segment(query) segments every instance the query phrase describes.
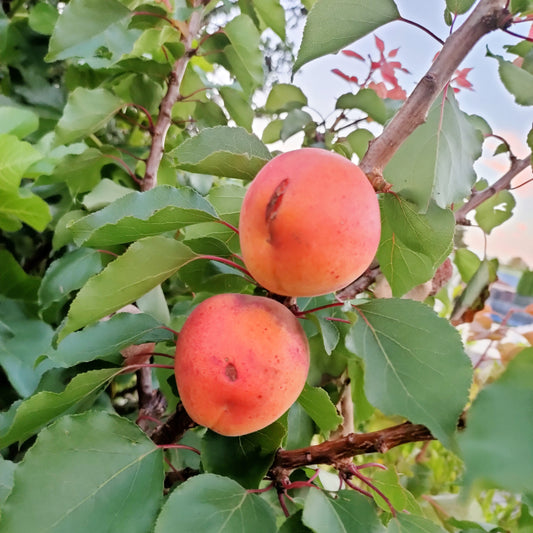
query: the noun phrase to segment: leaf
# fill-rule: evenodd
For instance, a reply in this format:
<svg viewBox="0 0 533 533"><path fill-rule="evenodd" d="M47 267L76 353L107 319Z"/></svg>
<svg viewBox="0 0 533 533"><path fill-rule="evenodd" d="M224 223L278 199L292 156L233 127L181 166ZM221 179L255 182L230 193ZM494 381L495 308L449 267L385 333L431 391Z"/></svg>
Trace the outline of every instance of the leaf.
<svg viewBox="0 0 533 533"><path fill-rule="evenodd" d="M484 231L488 234L496 227L502 224L512 216L512 211L516 204L516 200L511 192L507 190L502 190L495 194L484 202L476 209L475 220Z"/></svg>
<svg viewBox="0 0 533 533"><path fill-rule="evenodd" d="M281 131L284 123L283 119L275 119L268 123L263 131L261 139L263 143L268 144L276 142L281 139Z"/></svg>
<svg viewBox="0 0 533 533"><path fill-rule="evenodd" d="M221 87L219 91L230 116L238 126L245 128L250 134L252 130L252 124L254 117L254 112L246 96L240 91L231 87Z"/></svg>
<svg viewBox="0 0 533 533"><path fill-rule="evenodd" d="M0 134L11 134L21 139L38 129L39 123L39 117L33 112L26 109L13 107L1 106L0 109Z"/></svg>
<svg viewBox="0 0 533 533"><path fill-rule="evenodd" d="M383 272L392 289L392 295L401 296L414 287L431 279L439 265L443 262L452 250L455 227L455 219L453 213L447 209L441 209L431 202L424 214L420 214L414 204L402 198L390 194L383 196L380 200L382 229L380 244L376 256Z"/></svg>
<svg viewBox="0 0 533 533"><path fill-rule="evenodd" d="M61 393L42 391L28 398L17 405L13 418L0 434L0 449L17 442L21 443L36 433L44 426L82 402L86 402L89 397L94 397L119 371L115 368L96 370L76 375ZM3 414L0 414L0 421ZM0 427L4 426L0 422Z"/></svg>
<svg viewBox="0 0 533 533"><path fill-rule="evenodd" d="M492 57L498 61L499 67L499 75L505 87L514 97L517 104L525 106L529 106L533 105L533 94L529 89L533 84L533 74L509 61L504 60L503 57L493 54L487 49L487 56Z"/></svg>
<svg viewBox="0 0 533 533"><path fill-rule="evenodd" d="M99 211L88 215L74 222L69 227L73 234L76 244L80 245L104 247L116 244L132 242L141 238L176 230L188 225L217 219L217 214L211 205L197 192L188 188L177 188L165 185L161 185L145 192L133 192L121 197Z"/></svg>
<svg viewBox="0 0 533 533"><path fill-rule="evenodd" d="M124 254L108 264L102 272L91 278L78 293L71 305L64 326L59 333L58 341L62 340L65 336L119 309L132 302L170 277L182 266L195 258L195 254L186 246L182 243L162 236L155 236L142 239L132 244Z"/></svg>
<svg viewBox="0 0 533 533"><path fill-rule="evenodd" d="M230 65L230 71L237 79L243 90L247 95L251 95L254 89L262 85L264 77L263 64L263 57L261 51L260 35L251 18L247 15L242 14L235 17L225 25L224 32L229 39L231 45L225 47L224 52Z"/></svg>
<svg viewBox="0 0 533 533"><path fill-rule="evenodd" d="M27 169L34 163L42 158L41 154L28 143L20 140L14 135L0 134L0 188L4 196L4 190L14 192L18 190L23 176Z"/></svg>
<svg viewBox="0 0 533 533"><path fill-rule="evenodd" d="M96 211L105 207L132 192L131 188L123 186L107 178L102 178L91 191L86 194L83 198L82 205L89 211ZM98 176L100 176L100 168L98 168ZM93 168L99 167L98 162Z"/></svg>
<svg viewBox="0 0 533 533"><path fill-rule="evenodd" d="M283 120L283 124L281 130L280 137L282 141L285 141L295 134L305 129L307 125L313 124L313 120L310 114L300 109L294 109L288 113L287 117Z"/></svg>
<svg viewBox="0 0 533 533"><path fill-rule="evenodd" d="M529 270L525 270L522 274L519 280L516 290L517 294L522 296L526 296L533 297L533 271Z"/></svg>
<svg viewBox="0 0 533 533"><path fill-rule="evenodd" d="M312 313L311 312L308 316L313 322L316 326L323 340L325 352L330 356L338 343L340 338L340 334L338 329L332 321L330 321L323 317L320 317Z"/></svg>
<svg viewBox="0 0 533 533"><path fill-rule="evenodd" d="M218 127L204 129L196 136L186 140L175 149L171 151L170 156L176 157L178 167L187 170L200 173L244 179L252 179L267 161L271 160L271 155L267 148L255 135L248 133L245 129L237 127L218 126Z"/></svg>
<svg viewBox="0 0 533 533"><path fill-rule="evenodd" d="M254 489L258 487L272 463L276 452L280 447L286 432L286 427L281 421L277 421L262 430L249 434L237 437L225 437L211 431L207 431L202 440L201 454L203 467L206 472L222 475L232 478L245 488Z"/></svg>
<svg viewBox="0 0 533 533"><path fill-rule="evenodd" d="M41 432L36 442L16 469L14 487L4 506L0 523L0 533L24 533L30 531L61 533L90 530L104 533L121 530L131 533L146 533L151 527L159 508L163 486L163 468L162 453L132 421L104 412L90 412L82 415L66 416ZM59 477L62 482L53 482L53 490L42 490Z"/></svg>
<svg viewBox="0 0 533 533"><path fill-rule="evenodd" d="M6 460L0 455L0 508L2 508L5 501L12 489L14 481L14 472L16 467L16 463Z"/></svg>
<svg viewBox="0 0 533 533"><path fill-rule="evenodd" d="M0 227L7 231L18 231L22 226L21 222L25 223L37 231L42 233L52 218L49 206L44 200L30 192L30 189L21 189L18 191L0 189ZM0 167L0 176L2 171Z"/></svg>
<svg viewBox="0 0 533 533"><path fill-rule="evenodd" d="M299 397L298 402L317 425L323 433L328 433L337 429L344 419L338 414L335 406L332 402L325 390L319 387L312 387L306 383Z"/></svg>
<svg viewBox="0 0 533 533"><path fill-rule="evenodd" d="M254 0L254 8L266 25L272 29L280 38L283 42L286 38L285 23L285 11L279 0Z"/></svg>
<svg viewBox="0 0 533 533"><path fill-rule="evenodd" d="M458 14L458 15L466 13L471 7L474 4L475 0L446 0L446 5L449 11L453 14Z"/></svg>
<svg viewBox="0 0 533 533"><path fill-rule="evenodd" d="M0 249L0 265L2 265L0 272L0 294L8 298L25 301L32 302L36 301L37 293L40 283L40 279L36 276L27 275L8 250Z"/></svg>
<svg viewBox="0 0 533 533"><path fill-rule="evenodd" d="M369 130L362 128L353 131L346 136L346 141L355 154L361 159L367 151L370 141L375 137Z"/></svg>
<svg viewBox="0 0 533 533"><path fill-rule="evenodd" d="M439 525L424 517L405 513L399 513L396 517L391 520L386 531L389 533L448 533L445 529Z"/></svg>
<svg viewBox="0 0 533 533"><path fill-rule="evenodd" d="M108 320L99 322L86 328L79 332L69 334L59 345L56 349L48 350L45 355L54 362L56 366L69 367L80 363L108 357L117 354L128 346L153 342L160 342L174 339L170 331L162 328L160 323L150 315L122 312L116 314Z"/></svg>
<svg viewBox="0 0 533 533"><path fill-rule="evenodd" d="M277 530L274 513L268 504L257 495L249 493L236 482L228 478L212 474L201 474L188 480L173 491L164 505L157 520L154 533L175 533L178 524L180 531L222 532L227 531L233 533L275 533Z"/></svg>
<svg viewBox="0 0 533 533"><path fill-rule="evenodd" d="M336 103L336 109L359 109L363 111L380 124L384 124L388 117L387 109L382 99L380 99L375 91L371 89L360 89L356 94L348 93L339 97Z"/></svg>
<svg viewBox="0 0 533 533"><path fill-rule="evenodd" d="M72 0L65 7L56 24L50 40L49 51L44 60L51 62L69 58L84 58L93 68L107 66L119 60L121 56L131 50L134 43L141 34L141 30L128 30L128 26L131 20L131 12L119 0Z"/></svg>
<svg viewBox="0 0 533 533"><path fill-rule="evenodd" d="M39 1L30 11L28 21L30 27L35 31L44 35L50 35L52 34L59 15L56 7Z"/></svg>
<svg viewBox="0 0 533 533"><path fill-rule="evenodd" d="M413 422L427 426L435 437L448 447L454 447L454 435L458 419L468 399L468 394L472 378L472 367L469 359L465 353L458 332L444 319L436 315L432 309L423 304L411 300L391 299L379 299L361 305L356 308L359 318L346 338L346 347L365 361L365 392L370 403L387 415L400 415Z"/></svg>
<svg viewBox="0 0 533 533"><path fill-rule="evenodd" d="M394 185L395 192L413 202L421 213L425 213L433 198L439 207L445 208L469 195L476 176L472 165L481 155L482 136L468 116L460 110L452 92L448 91L443 108L441 95L437 98L429 111L426 122L417 128L399 148L385 168L385 178Z"/></svg>
<svg viewBox="0 0 533 533"><path fill-rule="evenodd" d="M366 497L354 491L342 490L338 492L336 498L329 497L320 490L313 489L308 492L303 513L303 523L317 533L384 533L385 529L379 520L375 505Z"/></svg>
<svg viewBox="0 0 533 533"><path fill-rule="evenodd" d="M300 88L294 85L282 83L278 84L275 84L270 91L265 104L265 110L271 113L279 113L298 109L308 104L307 98Z"/></svg>
<svg viewBox="0 0 533 533"><path fill-rule="evenodd" d="M109 91L103 88L89 89L82 87L78 87L70 93L62 115L56 127L56 143L68 144L91 134L106 125L112 116L124 105L124 101Z"/></svg>
<svg viewBox="0 0 533 533"><path fill-rule="evenodd" d="M40 285L38 294L40 307L45 310L54 304L61 304L66 302L71 292L82 287L85 282L92 276L101 271L102 267L102 254L96 250L84 249L79 249L71 252L67 252L64 256L52 262L46 271Z"/></svg>
<svg viewBox="0 0 533 533"><path fill-rule="evenodd" d="M533 419L530 414L533 403L533 347L522 351L510 362L502 376L480 392L469 411L467 427L458 438L461 455L466 464L465 483L466 488L496 487L516 493L533 493L533 461L531 443L533 436Z"/></svg>
<svg viewBox="0 0 533 533"><path fill-rule="evenodd" d="M462 280L463 281L468 283L478 269L481 263L481 261L477 255L473 252L465 248L460 248L455 251L455 256L454 260Z"/></svg>
<svg viewBox="0 0 533 533"><path fill-rule="evenodd" d="M309 13L304 30L302 41L293 70L295 72L308 62L314 59L331 53L335 53L381 26L398 18L400 15L393 0L375 0L370 3L363 0L318 0Z"/></svg>

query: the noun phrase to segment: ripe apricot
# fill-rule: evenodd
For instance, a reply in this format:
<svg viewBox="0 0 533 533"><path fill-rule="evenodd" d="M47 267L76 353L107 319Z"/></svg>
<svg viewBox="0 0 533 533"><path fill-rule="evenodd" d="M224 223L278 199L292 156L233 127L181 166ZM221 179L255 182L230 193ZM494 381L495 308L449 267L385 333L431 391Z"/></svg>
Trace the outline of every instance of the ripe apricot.
<svg viewBox="0 0 533 533"><path fill-rule="evenodd" d="M305 383L309 366L309 349L307 339L297 318L285 306L269 298L239 294L221 294L209 298L198 305L188 317L179 334L175 354L175 372L179 396L187 413L195 422L223 435L230 436L242 435L262 429L280 417L298 397Z"/></svg>
<svg viewBox="0 0 533 533"><path fill-rule="evenodd" d="M266 164L255 177L246 193L241 210L239 227L242 256L248 270L259 283L273 293L290 296L314 296L328 293L342 288L361 275L368 267L376 254L381 230L379 206L376 194L364 173L348 159L323 149L304 148L278 155Z"/></svg>

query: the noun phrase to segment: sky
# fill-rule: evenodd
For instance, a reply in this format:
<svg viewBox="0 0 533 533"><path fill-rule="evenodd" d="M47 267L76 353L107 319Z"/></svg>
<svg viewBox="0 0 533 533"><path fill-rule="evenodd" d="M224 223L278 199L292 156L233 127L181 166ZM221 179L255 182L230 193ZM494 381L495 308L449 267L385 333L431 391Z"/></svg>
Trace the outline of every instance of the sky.
<svg viewBox="0 0 533 533"><path fill-rule="evenodd" d="M503 45L517 43L516 38L499 31L490 34L475 46L466 58L460 68L473 67L467 78L474 86L474 91L462 90L457 96L461 109L470 114L478 114L487 120L495 133L508 140L517 157L524 157L529 151L526 142L527 134L533 125L533 108L520 106L516 104L499 79L496 60L485 56L487 47L494 53L506 56ZM533 183L512 191L517 202L512 219L492 231L485 242L482 231L478 228L467 229L466 242L473 251L482 257L486 245L487 257L497 257L504 262L514 257L522 257L533 270ZM351 85L332 73L330 69L337 68L349 74L356 74L357 61L339 54L318 58L305 66L296 74L293 83L302 88L309 100L309 105L325 116L334 110L336 99L342 94L354 89ZM385 42L387 51L399 47L397 58L412 74L400 76L400 83L409 92L428 69L434 56L442 45L414 26L401 22L394 22L376 30L375 34ZM424 25L444 40L450 31L443 18L445 0L395 0L401 15ZM483 157L475 166L479 177L486 178L491 184L508 169L508 158L503 154L491 158L492 151L499 143L493 140L487 140ZM364 56L371 54L376 57L373 33L348 47ZM533 177L531 169L521 173L513 182L513 187ZM514 26L514 30L522 34L528 34L530 25L525 23ZM301 38L301 27L294 32L293 39L298 45ZM458 17L456 25L460 24L468 14Z"/></svg>

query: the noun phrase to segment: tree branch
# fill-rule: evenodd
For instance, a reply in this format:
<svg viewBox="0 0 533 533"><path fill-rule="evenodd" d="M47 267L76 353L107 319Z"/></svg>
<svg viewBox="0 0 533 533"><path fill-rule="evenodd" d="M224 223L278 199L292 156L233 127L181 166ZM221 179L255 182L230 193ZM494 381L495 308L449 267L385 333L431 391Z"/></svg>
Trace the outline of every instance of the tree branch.
<svg viewBox="0 0 533 533"><path fill-rule="evenodd" d="M463 25L448 37L440 53L427 72L420 81L404 104L385 128L381 135L372 141L359 166L367 175L377 192L383 190L388 186L383 177L383 169L401 145L414 130L426 120L428 111L433 102L449 81L455 71L476 43L486 34L496 29L506 27L512 22L512 17L506 8L507 0L481 0Z"/></svg>
<svg viewBox="0 0 533 533"><path fill-rule="evenodd" d="M156 186L158 169L163 155L166 136L171 123L171 116L172 108L180 96L180 87L185 71L190 59L194 55L194 51L191 47L194 40L197 36L202 25L203 15L202 10L197 9L192 13L187 26L187 31L184 35L185 54L175 62L169 78L167 91L161 102L159 115L155 126L152 133L152 142L150 152L147 161L145 175L141 185L141 190L146 191L151 189ZM195 7L204 3L196 1Z"/></svg>
<svg viewBox="0 0 533 533"><path fill-rule="evenodd" d="M294 450L279 450L272 465L271 470L281 469L290 470L308 465L321 464L327 464L334 465L353 456L370 453L384 453L396 446L413 442L435 440L429 431L424 425L416 425L408 422L371 433L359 434L352 433L339 439L325 442L320 444Z"/></svg>
<svg viewBox="0 0 533 533"><path fill-rule="evenodd" d="M512 158L509 170L498 180L491 186L479 192L474 192L468 201L455 212L456 224L463 225L471 225L466 216L469 212L475 209L481 204L497 193L510 188L511 182L517 175L531 165L532 154L530 154L522 159Z"/></svg>

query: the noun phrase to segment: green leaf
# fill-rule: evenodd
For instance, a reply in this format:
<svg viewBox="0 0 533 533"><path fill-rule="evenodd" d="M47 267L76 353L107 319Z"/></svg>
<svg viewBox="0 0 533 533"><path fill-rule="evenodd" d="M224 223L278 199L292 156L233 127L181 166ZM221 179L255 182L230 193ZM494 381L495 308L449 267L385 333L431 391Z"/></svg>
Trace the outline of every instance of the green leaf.
<svg viewBox="0 0 533 533"><path fill-rule="evenodd" d="M283 447L289 450L309 446L315 433L315 427L313 421L298 402L295 402L290 408L288 412L287 419L288 432Z"/></svg>
<svg viewBox="0 0 533 533"><path fill-rule="evenodd" d="M286 36L285 27L285 11L279 0L253 0L254 8L265 24L269 27L279 36L281 40L285 40Z"/></svg>
<svg viewBox="0 0 533 533"><path fill-rule="evenodd" d="M325 434L335 430L342 423L343 419L338 413L335 406L332 402L325 390L319 387L312 387L306 383L299 397L298 402L317 425Z"/></svg>
<svg viewBox="0 0 533 533"><path fill-rule="evenodd" d="M432 309L423 304L411 300L391 299L379 299L361 305L356 308L359 318L346 338L346 346L365 361L365 392L370 403L387 415L401 415L413 422L426 425L435 437L448 447L455 446L454 435L458 419L468 399L468 394L472 378L472 367L469 359L465 353L458 332L444 319L436 315Z"/></svg>
<svg viewBox="0 0 533 533"><path fill-rule="evenodd" d="M336 109L359 109L367 113L369 117L381 124L385 123L387 119L387 109L382 99L380 99L375 91L371 89L360 89L356 94L348 93L343 95L337 100Z"/></svg>
<svg viewBox="0 0 533 533"><path fill-rule="evenodd" d="M446 0L446 5L449 11L453 14L458 14L458 15L466 13L472 6L476 0Z"/></svg>
<svg viewBox="0 0 533 533"><path fill-rule="evenodd" d="M116 244L132 242L141 238L177 230L187 225L214 220L217 216L215 210L202 196L192 189L186 188L176 188L166 185L162 185L144 192L133 192L121 197L99 211L86 216L76 221L69 227L72 232L76 244L80 245L104 247Z"/></svg>
<svg viewBox="0 0 533 533"><path fill-rule="evenodd" d="M281 131L284 123L283 119L275 119L268 123L263 131L261 139L263 143L268 144L276 142L281 139Z"/></svg>
<svg viewBox="0 0 533 533"><path fill-rule="evenodd" d="M255 135L248 133L245 129L237 127L218 126L218 127L204 129L198 135L187 140L171 151L170 155L176 158L178 167L187 170L199 173L245 179L252 179L263 166L271 159L271 155L267 148Z"/></svg>
<svg viewBox="0 0 533 533"><path fill-rule="evenodd" d="M151 528L160 504L163 487L163 466L162 453L136 425L126 419L103 412L90 412L82 415L66 416L41 432L36 442L16 469L14 487L4 506L0 523L0 533L21 533L31 531L54 533L68 533L85 530L107 532L122 530L131 533L146 533ZM60 475L61 482L53 482L53 490L42 490Z"/></svg>
<svg viewBox="0 0 533 533"><path fill-rule="evenodd" d="M346 138L346 141L349 145L353 152L361 159L367 151L370 141L375 137L369 130L362 128L352 131Z"/></svg>
<svg viewBox="0 0 533 533"><path fill-rule="evenodd" d="M29 189L21 189L18 191L0 189L0 227L8 231L16 231L22 227L21 221L40 232L44 230L52 218L49 206L44 200L30 192Z"/></svg>
<svg viewBox="0 0 533 533"><path fill-rule="evenodd" d="M94 397L118 372L117 368L96 370L76 375L61 393L50 392L46 391L40 392L19 403L10 424L0 433L0 449L17 442L21 443L31 436L35 434L44 426L59 416L68 412L77 405L85 403L89 397ZM4 425L0 423L0 427Z"/></svg>
<svg viewBox="0 0 533 533"><path fill-rule="evenodd" d="M12 489L14 481L14 472L16 467L16 463L6 460L0 455L0 508L2 508L5 501Z"/></svg>
<svg viewBox="0 0 533 533"><path fill-rule="evenodd" d="M201 454L203 467L206 472L230 477L246 488L251 489L257 488L267 472L273 461L276 452L280 447L286 432L286 426L279 421L277 421L262 430L239 437L225 437L208 430L202 440Z"/></svg>
<svg viewBox="0 0 533 533"><path fill-rule="evenodd" d="M509 61L504 60L501 56L493 54L487 49L487 56L495 58L498 62L499 66L499 75L505 87L514 97L517 104L525 106L529 106L533 105L533 93L530 89L533 84L533 74Z"/></svg>
<svg viewBox="0 0 533 533"><path fill-rule="evenodd" d="M102 178L92 190L83 197L82 205L89 211L95 211L103 208L132 192L131 188L123 186L107 178ZM98 166L98 162L95 166Z"/></svg>
<svg viewBox="0 0 533 533"><path fill-rule="evenodd" d="M13 300L6 300L0 299L0 316L4 325L10 330L12 335L0 341L0 364L7 376L12 386L21 397L29 396L35 391L44 372L53 366L47 362L36 369L35 362L50 346L53 336L53 330L49 325L26 314L25 304L20 303Z"/></svg>
<svg viewBox="0 0 533 533"><path fill-rule="evenodd" d="M477 311L483 309L485 302L489 295L489 285L497 279L497 260L482 260L477 269L469 281L467 286L456 301L450 317L450 321L460 320L464 313L470 310Z"/></svg>
<svg viewBox="0 0 533 533"><path fill-rule="evenodd" d="M88 327L79 332L71 333L61 342L57 348L46 352L46 356L54 362L56 366L69 367L80 363L108 357L117 354L125 348L131 345L172 340L174 335L169 331L162 328L160 323L150 315L122 312L116 314L108 320L99 322Z"/></svg>
<svg viewBox="0 0 533 533"><path fill-rule="evenodd" d="M245 94L238 90L231 87L221 87L219 90L220 94L224 101L225 106L230 116L238 126L245 128L250 134L252 130L252 124L254 117L254 112Z"/></svg>
<svg viewBox="0 0 533 533"><path fill-rule="evenodd" d="M357 357L349 359L348 364L348 375L350 379L351 392L354 410L354 420L356 424L365 422L371 417L375 410L374 406L370 404L366 396L364 386L364 366L361 360Z"/></svg>
<svg viewBox="0 0 533 533"><path fill-rule="evenodd" d="M57 8L44 2L39 2L30 10L28 21L30 27L35 31L44 35L50 35L52 34L59 15Z"/></svg>
<svg viewBox="0 0 533 533"><path fill-rule="evenodd" d="M233 533L275 533L277 529L273 511L268 504L257 495L248 493L245 489L236 482L228 478L212 474L201 474L188 480L173 491L164 505L157 520L154 533L175 533L178 524L180 531L219 532L226 531Z"/></svg>
<svg viewBox="0 0 533 533"><path fill-rule="evenodd" d="M97 274L102 268L102 254L96 250L84 249L79 249L71 252L67 252L64 256L52 262L46 271L39 288L39 303L42 309L46 310L54 304L61 304L66 302L71 292L82 287L85 282L93 275Z"/></svg>
<svg viewBox="0 0 533 533"><path fill-rule="evenodd" d="M377 254L377 258L380 263L381 268L391 287L393 296L401 296L414 287L431 279L439 265L444 261L451 251L452 247L455 228L455 221L453 213L447 209L441 209L431 202L424 214L419 214L415 205L405 199L388 194L383 196L380 200L382 227L381 239Z"/></svg>
<svg viewBox="0 0 533 533"><path fill-rule="evenodd" d="M2 265L0 272L0 292L3 296L17 300L32 302L36 301L37 292L40 284L40 279L35 276L28 275L7 250L0 249L0 265Z"/></svg>
<svg viewBox="0 0 533 533"><path fill-rule="evenodd" d="M288 113L287 117L283 121L283 123L280 135L282 141L289 139L293 135L305 129L308 125L313 123L313 120L310 114L300 109L294 109Z"/></svg>
<svg viewBox="0 0 533 533"><path fill-rule="evenodd" d="M320 317L312 313L311 312L308 316L316 326L319 331L324 343L324 349L329 356L333 351L337 345L340 338L340 334L338 329L333 322L323 317Z"/></svg>
<svg viewBox="0 0 533 533"><path fill-rule="evenodd" d="M132 302L158 285L178 271L180 267L195 258L195 254L186 246L182 243L162 236L155 236L142 239L132 244L124 254L113 261L100 273L90 279L79 292L70 307L64 327L59 333L58 341L62 340L65 336L119 309Z"/></svg>
<svg viewBox="0 0 533 533"><path fill-rule="evenodd" d="M442 96L438 97L430 109L426 122L417 128L402 145L385 168L384 177L394 185L394 190L417 205L419 211L423 213L429 208L430 200L434 199L439 207L445 208L469 195L476 176L472 165L481 155L482 136L467 115L459 109L453 92L449 91L443 105Z"/></svg>
<svg viewBox="0 0 533 533"><path fill-rule="evenodd" d="M103 127L118 110L124 105L124 101L109 91L103 88L89 89L82 87L78 87L70 93L63 114L58 123L56 129L56 143L68 144L91 134Z"/></svg>
<svg viewBox="0 0 533 533"><path fill-rule="evenodd" d="M532 450L530 444L533 437L533 419L531 415L531 407L533 403L533 347L520 352L508 365L503 375L480 392L469 411L467 427L458 438L461 454L466 466L465 483L466 488L479 487L496 487L516 493L533 493L533 469Z"/></svg>
<svg viewBox="0 0 533 533"><path fill-rule="evenodd" d="M477 255L473 252L465 248L460 248L455 251L454 261L461 277L462 281L469 282L470 280L478 269L481 263L481 261Z"/></svg>
<svg viewBox="0 0 533 533"><path fill-rule="evenodd" d="M39 125L39 118L34 112L21 108L2 106L0 109L0 134L11 134L21 139L37 130Z"/></svg>
<svg viewBox="0 0 533 533"><path fill-rule="evenodd" d="M301 89L294 85L281 83L273 86L267 98L265 106L265 110L270 113L279 113L298 109L308 104L307 98Z"/></svg>
<svg viewBox="0 0 533 533"><path fill-rule="evenodd" d="M27 169L34 163L42 158L41 154L28 143L20 140L14 135L0 134L0 189L2 189L2 195L4 194L3 190L14 192L18 190L23 176Z"/></svg>
<svg viewBox="0 0 533 533"><path fill-rule="evenodd" d="M445 529L439 525L424 517L410 514L400 513L396 517L392 519L387 528L387 533L448 533Z"/></svg>
<svg viewBox="0 0 533 533"><path fill-rule="evenodd" d="M384 533L385 529L378 518L375 505L366 497L354 491L344 490L339 491L336 498L329 497L321 490L310 489L306 498L303 514L303 523L317 533Z"/></svg>
<svg viewBox="0 0 533 533"><path fill-rule="evenodd" d="M318 0L309 13L304 30L302 41L293 70L295 72L301 68L304 64L314 59L331 53L335 53L381 26L398 18L400 15L393 0L375 0L370 3L363 0Z"/></svg>
<svg viewBox="0 0 533 533"><path fill-rule="evenodd" d="M516 204L515 198L511 192L507 190L504 190L497 193L485 201L476 209L475 218L476 221L483 230L488 234L496 227L500 225L510 218L511 218L513 209Z"/></svg>
<svg viewBox="0 0 533 533"><path fill-rule="evenodd" d="M533 271L529 270L525 270L522 274L518 283L516 290L517 294L523 296L529 296L529 297L533 296Z"/></svg>
<svg viewBox="0 0 533 533"><path fill-rule="evenodd" d="M227 59L230 65L232 74L234 74L246 94L250 95L254 89L262 85L264 79L263 62L263 58L261 50L260 35L251 18L246 15L242 14L237 16L227 23L223 31L229 39L231 45L225 47L224 52Z"/></svg>
<svg viewBox="0 0 533 533"><path fill-rule="evenodd" d="M65 7L56 24L50 40L49 51L44 60L51 62L69 58L83 58L93 67L109 66L120 59L122 55L130 51L134 43L141 34L141 30L128 30L128 26L131 20L131 13L119 0L72 0Z"/></svg>

